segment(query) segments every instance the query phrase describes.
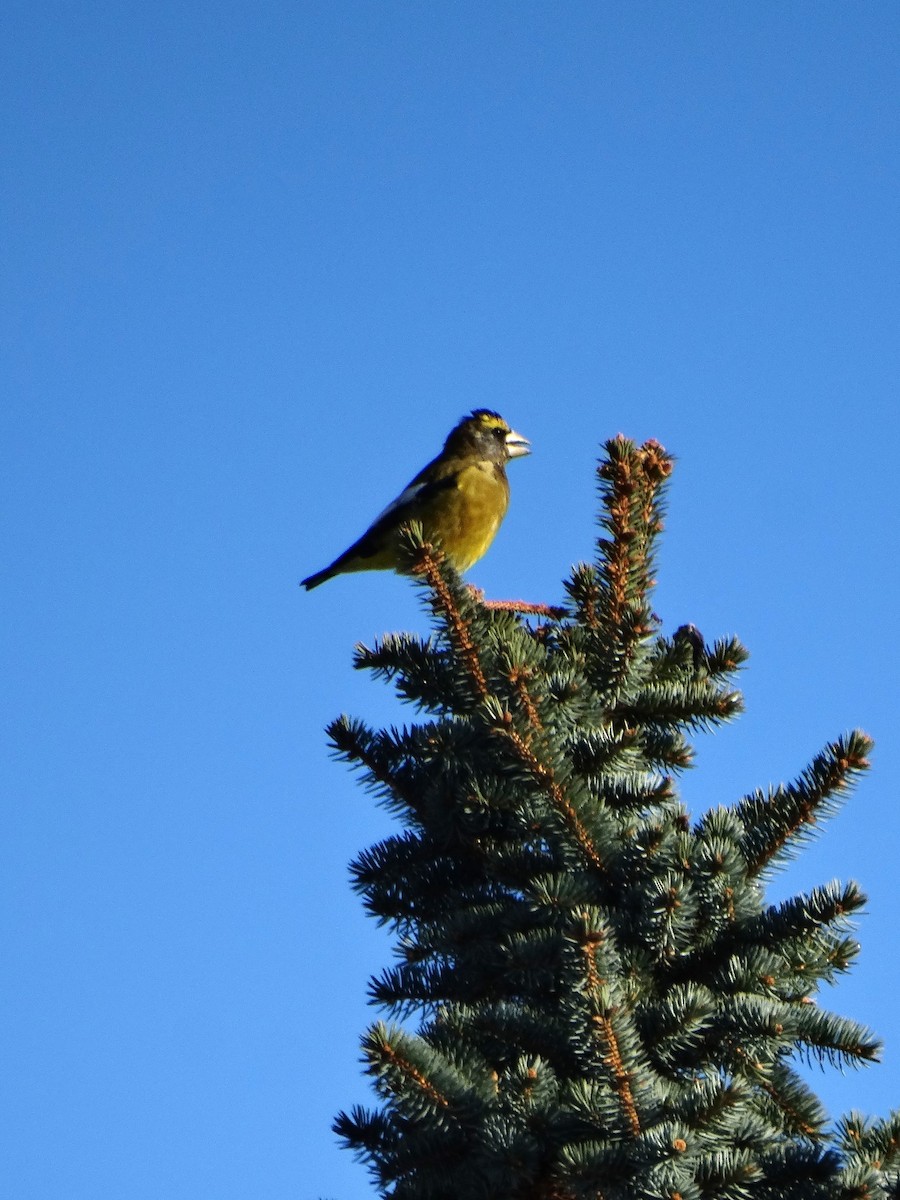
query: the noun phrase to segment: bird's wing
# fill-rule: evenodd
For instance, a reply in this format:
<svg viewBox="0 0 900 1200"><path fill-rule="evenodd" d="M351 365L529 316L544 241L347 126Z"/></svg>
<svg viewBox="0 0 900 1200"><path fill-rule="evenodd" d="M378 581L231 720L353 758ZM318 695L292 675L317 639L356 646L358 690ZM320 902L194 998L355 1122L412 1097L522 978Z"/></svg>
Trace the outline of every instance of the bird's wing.
<svg viewBox="0 0 900 1200"><path fill-rule="evenodd" d="M421 517L423 506L428 504L432 497L457 486L459 474L456 470L447 471L436 479L427 477L433 464L429 464L410 483L379 515L362 535L325 570L331 574L337 573L356 559L371 559L383 550L385 537L405 523Z"/></svg>
<svg viewBox="0 0 900 1200"><path fill-rule="evenodd" d="M454 471L438 479L427 478L429 468L425 467L407 486L375 519L367 532L370 532L384 524L398 525L403 523L407 516L414 520L415 513L435 495L441 492L455 488L458 481L458 472Z"/></svg>

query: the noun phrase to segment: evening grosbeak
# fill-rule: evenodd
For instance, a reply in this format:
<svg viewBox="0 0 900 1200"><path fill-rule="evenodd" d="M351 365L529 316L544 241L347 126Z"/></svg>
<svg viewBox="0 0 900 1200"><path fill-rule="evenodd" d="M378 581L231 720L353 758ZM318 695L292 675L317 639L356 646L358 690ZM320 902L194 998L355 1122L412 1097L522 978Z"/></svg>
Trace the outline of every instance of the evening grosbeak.
<svg viewBox="0 0 900 1200"><path fill-rule="evenodd" d="M505 467L509 459L530 454L530 443L508 426L496 412L479 408L460 421L447 438L441 453L427 465L376 519L366 532L329 566L301 581L308 590L339 574L376 569L401 569L398 554L398 532L412 521L421 522L424 538L438 542L450 564L461 574L483 556L493 540L506 513L509 500L509 487Z"/></svg>

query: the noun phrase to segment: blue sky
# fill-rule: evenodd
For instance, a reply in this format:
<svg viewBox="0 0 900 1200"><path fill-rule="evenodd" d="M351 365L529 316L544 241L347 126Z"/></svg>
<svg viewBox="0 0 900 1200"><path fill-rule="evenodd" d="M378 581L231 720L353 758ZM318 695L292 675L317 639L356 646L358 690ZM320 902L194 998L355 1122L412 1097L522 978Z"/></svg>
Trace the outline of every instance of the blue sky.
<svg viewBox="0 0 900 1200"><path fill-rule="evenodd" d="M347 861L392 828L345 768L329 760L322 726L343 710L382 724L405 718L389 691L350 669L353 643L425 623L408 582L389 574L340 578L307 596L296 581L332 558L438 449L450 425L475 405L496 408L533 441L534 456L511 464L512 510L494 548L469 576L491 595L556 600L571 563L592 555L595 454L608 436L656 437L677 455L655 604L669 630L690 619L710 638L736 632L750 648L744 718L703 741L681 791L694 812L797 774L828 739L857 724L877 738L873 770L841 813L772 888L773 899L836 877L858 879L870 897L858 968L822 1002L875 1028L887 1042L882 1066L815 1077L829 1107L885 1113L900 1102L900 1010L896 1007L898 803L896 484L900 221L900 11L894 3L331 3L10 3L3 15L2 477L4 769L2 818L0 1172L16 1199L363 1200L368 1178L329 1133L336 1110L371 1097L357 1063L368 976L389 961L389 945L348 890Z"/></svg>

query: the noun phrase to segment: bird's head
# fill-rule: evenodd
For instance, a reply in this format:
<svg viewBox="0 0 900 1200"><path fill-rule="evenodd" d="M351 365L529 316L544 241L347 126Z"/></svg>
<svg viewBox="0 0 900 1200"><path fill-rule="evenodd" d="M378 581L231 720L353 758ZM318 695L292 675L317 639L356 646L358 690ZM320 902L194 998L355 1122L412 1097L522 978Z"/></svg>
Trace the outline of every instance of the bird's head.
<svg viewBox="0 0 900 1200"><path fill-rule="evenodd" d="M445 444L444 453L450 455L475 455L482 460L503 463L512 458L530 454L530 443L526 438L512 430L498 413L485 409L477 409L462 420L450 433Z"/></svg>

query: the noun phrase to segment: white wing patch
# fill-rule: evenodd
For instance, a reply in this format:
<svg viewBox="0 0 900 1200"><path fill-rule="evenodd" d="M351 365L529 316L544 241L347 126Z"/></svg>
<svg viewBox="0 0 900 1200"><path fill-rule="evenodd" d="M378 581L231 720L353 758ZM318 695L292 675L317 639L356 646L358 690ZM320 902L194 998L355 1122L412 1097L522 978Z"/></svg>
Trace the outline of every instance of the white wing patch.
<svg viewBox="0 0 900 1200"><path fill-rule="evenodd" d="M385 517L415 500L430 485L425 480L409 484L375 519L371 525L378 525Z"/></svg>

